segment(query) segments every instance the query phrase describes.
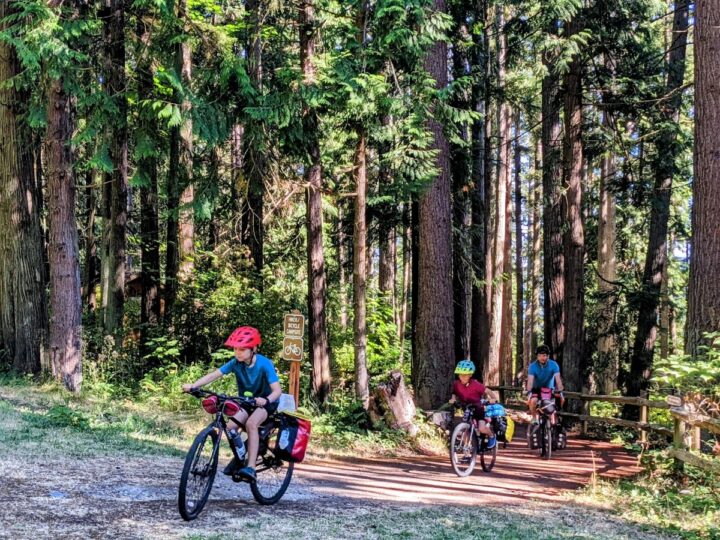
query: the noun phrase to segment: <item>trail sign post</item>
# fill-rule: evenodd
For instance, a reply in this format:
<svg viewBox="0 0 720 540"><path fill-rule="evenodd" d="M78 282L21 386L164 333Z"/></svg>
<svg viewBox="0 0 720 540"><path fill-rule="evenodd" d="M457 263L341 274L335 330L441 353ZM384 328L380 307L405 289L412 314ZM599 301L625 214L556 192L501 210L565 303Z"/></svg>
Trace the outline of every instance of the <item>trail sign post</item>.
<svg viewBox="0 0 720 540"><path fill-rule="evenodd" d="M284 316L284 335L282 357L290 362L289 387L289 393L293 395L295 400L296 406L299 406L299 390L300 368L304 347L304 339L303 341L305 320L303 315L296 310L291 313Z"/></svg>

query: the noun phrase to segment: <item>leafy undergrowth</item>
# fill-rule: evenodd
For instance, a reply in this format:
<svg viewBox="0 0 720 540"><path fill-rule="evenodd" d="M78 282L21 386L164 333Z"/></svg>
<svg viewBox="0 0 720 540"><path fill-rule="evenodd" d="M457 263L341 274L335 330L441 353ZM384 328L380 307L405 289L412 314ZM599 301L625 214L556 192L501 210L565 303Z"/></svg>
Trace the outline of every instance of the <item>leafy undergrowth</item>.
<svg viewBox="0 0 720 540"><path fill-rule="evenodd" d="M573 494L573 500L591 504L600 504L610 507L624 518L639 524L656 527L688 539L716 540L720 539L720 478L686 464L682 470L676 469L672 459L667 458L662 452L653 452L645 457L646 474L631 481L623 480L618 482L602 481L588 487L579 494Z"/></svg>
<svg viewBox="0 0 720 540"><path fill-rule="evenodd" d="M50 429L55 437L63 433L77 431L92 434L96 453L107 446L113 449L121 448L131 452L182 453L210 418L201 408L198 400L177 390L186 379L196 377L195 373L182 376L174 372L156 380L146 377L141 388L133 392L108 385L87 384L80 395L69 394L53 382L37 383L28 378L0 377L0 406L12 407L21 412L26 425L24 430L6 430L0 434L0 443L24 446L42 443ZM437 428L418 419L420 430L417 436L411 437L402 431L372 424L360 404L345 394L336 392L331 398L326 409L322 411L313 406L301 410L311 416L313 429L309 455L328 457L333 455L366 457L377 456L427 455L445 453L446 442ZM217 391L234 393L229 378L212 387ZM75 452L83 452L82 448L75 448Z"/></svg>

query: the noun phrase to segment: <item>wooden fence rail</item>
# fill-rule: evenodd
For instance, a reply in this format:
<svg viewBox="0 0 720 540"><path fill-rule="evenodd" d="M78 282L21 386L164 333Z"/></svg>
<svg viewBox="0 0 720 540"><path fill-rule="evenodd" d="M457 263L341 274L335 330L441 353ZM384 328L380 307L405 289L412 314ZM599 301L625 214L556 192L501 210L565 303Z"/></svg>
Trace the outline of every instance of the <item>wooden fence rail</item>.
<svg viewBox="0 0 720 540"><path fill-rule="evenodd" d="M641 397L630 397L588 394L566 391L562 393L566 398L577 399L583 401L581 414L559 411L560 416L577 419L581 422L581 434L587 434L587 423L592 422L623 426L639 431L641 444L647 444L647 432L655 432L673 439L670 455L677 460L720 474L720 465L700 455L691 453L686 449L701 450L701 430L706 430L716 435L720 434L720 420L680 407L675 407L664 401L652 400ZM590 416L590 404L594 401L636 406L640 409L640 421L633 421L611 417ZM673 418L673 427L648 423L649 409L669 410ZM511 408L525 408L523 402L508 402L505 396L509 393L524 393L524 388L511 386L489 386L490 389L499 391L501 401ZM691 428L689 437L688 426Z"/></svg>

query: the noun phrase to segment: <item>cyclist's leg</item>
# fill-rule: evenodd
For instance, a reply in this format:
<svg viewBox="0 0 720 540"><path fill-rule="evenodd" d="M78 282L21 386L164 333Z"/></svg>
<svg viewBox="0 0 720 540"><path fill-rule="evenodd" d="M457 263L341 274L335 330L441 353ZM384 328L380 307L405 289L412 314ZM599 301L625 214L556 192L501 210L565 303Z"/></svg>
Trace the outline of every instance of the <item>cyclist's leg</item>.
<svg viewBox="0 0 720 540"><path fill-rule="evenodd" d="M230 418L227 424L228 430L234 429L239 430L241 426L245 426L249 416L248 412L241 407L240 411Z"/></svg>
<svg viewBox="0 0 720 540"><path fill-rule="evenodd" d="M478 431L488 436L493 438L494 434L491 428L489 420L489 418L487 422L484 418L483 420L479 420L478 425Z"/></svg>
<svg viewBox="0 0 720 540"><path fill-rule="evenodd" d="M254 468L257 458L259 443L259 436L258 427L268 418L268 412L263 408L259 407L253 411L245 424L247 435L248 433L248 466Z"/></svg>

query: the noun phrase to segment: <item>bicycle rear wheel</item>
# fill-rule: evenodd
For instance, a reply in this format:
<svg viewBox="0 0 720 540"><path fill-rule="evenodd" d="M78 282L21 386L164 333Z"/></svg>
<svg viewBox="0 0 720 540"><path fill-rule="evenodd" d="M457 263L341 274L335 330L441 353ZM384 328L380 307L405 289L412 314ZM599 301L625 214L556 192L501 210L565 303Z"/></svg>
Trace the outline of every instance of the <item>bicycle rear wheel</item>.
<svg viewBox="0 0 720 540"><path fill-rule="evenodd" d="M185 521L190 521L196 518L200 513L208 500L217 470L219 451L220 436L214 426L209 426L196 437L187 454L180 480L178 502L179 512Z"/></svg>
<svg viewBox="0 0 720 540"><path fill-rule="evenodd" d="M264 438L265 443L260 446L265 448L263 456L259 457L256 466L256 481L250 484L251 491L255 499L259 504L266 505L274 504L280 500L286 491L291 481L294 469L294 463L287 463L276 457L270 446L277 436L277 427L274 427Z"/></svg>
<svg viewBox="0 0 720 540"><path fill-rule="evenodd" d="M478 450L477 445L477 441L470 424L464 422L457 425L453 431L450 441L450 459L453 469L458 476L465 477L471 474L474 469Z"/></svg>
<svg viewBox="0 0 720 540"><path fill-rule="evenodd" d="M483 440L479 450L481 467L486 472L490 472L494 466L496 460L497 452L497 448L499 444L496 440L495 446L491 449L484 448L487 443L487 438L483 436Z"/></svg>

